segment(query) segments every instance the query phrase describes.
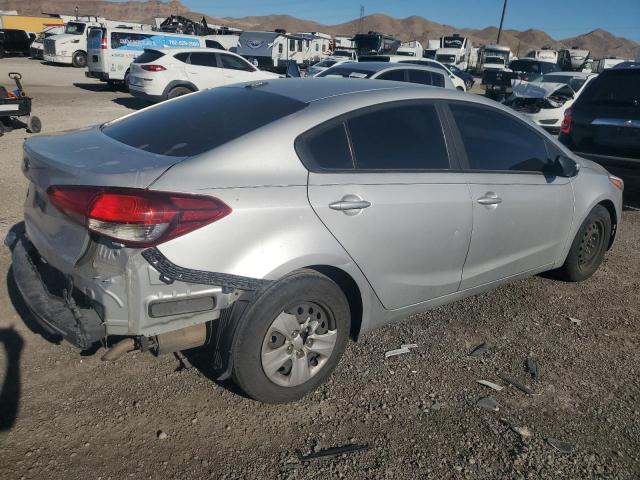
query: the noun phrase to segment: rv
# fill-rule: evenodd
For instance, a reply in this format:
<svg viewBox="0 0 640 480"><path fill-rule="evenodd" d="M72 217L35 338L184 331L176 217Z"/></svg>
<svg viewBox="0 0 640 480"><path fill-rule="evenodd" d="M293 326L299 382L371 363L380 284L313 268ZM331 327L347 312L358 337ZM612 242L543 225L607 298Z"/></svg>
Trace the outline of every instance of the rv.
<svg viewBox="0 0 640 480"><path fill-rule="evenodd" d="M506 70L510 61L512 60L513 55L509 47L500 45L485 45L479 48L478 56L477 71L480 75L486 70Z"/></svg>
<svg viewBox="0 0 640 480"><path fill-rule="evenodd" d="M273 32L259 31L245 31L240 36L237 53L245 58L255 66L261 69L275 71L284 71L291 62L295 63L300 66L307 66L315 63L328 54L331 38L324 34L320 36L316 33L290 34L280 29Z"/></svg>
<svg viewBox="0 0 640 480"><path fill-rule="evenodd" d="M182 34L142 30L101 27L92 27L89 34L88 47L88 70L85 74L90 78L95 78L110 84L123 83L127 86L130 65L145 49L170 48L205 48L209 41L207 36L186 35Z"/></svg>
<svg viewBox="0 0 640 480"><path fill-rule="evenodd" d="M440 40L428 40L427 48L423 50L423 57L426 58L435 60L436 53L437 51L440 47Z"/></svg>
<svg viewBox="0 0 640 480"><path fill-rule="evenodd" d="M613 67L621 63L625 62L630 60L614 57L607 57L597 61L593 67L593 71L597 73L601 73L605 70Z"/></svg>
<svg viewBox="0 0 640 480"><path fill-rule="evenodd" d="M531 58L536 60L554 63L558 63L558 52L554 50L543 48L544 49L530 51L526 56L526 58Z"/></svg>
<svg viewBox="0 0 640 480"><path fill-rule="evenodd" d="M91 27L103 28L131 28L151 30L151 26L137 23L106 20L100 17L93 17L93 16L67 22L64 33L44 39L44 60L51 63L70 64L77 68L83 68L87 66L87 40Z"/></svg>
<svg viewBox="0 0 640 480"><path fill-rule="evenodd" d="M558 52L558 65L565 71L579 71L583 70L583 66L590 56L590 50L579 49L575 48L569 49L563 49Z"/></svg>
<svg viewBox="0 0 640 480"><path fill-rule="evenodd" d="M469 66L469 59L472 46L469 39L458 34L456 33L450 36L444 36L440 38L440 45L436 52L435 59L441 63L446 64L454 65L462 70L467 70Z"/></svg>
<svg viewBox="0 0 640 480"><path fill-rule="evenodd" d="M353 39L358 57L368 55L395 55L401 44L399 40L392 36L376 32L370 31L366 34L356 34Z"/></svg>
<svg viewBox="0 0 640 480"><path fill-rule="evenodd" d="M418 41L414 41L410 42L406 42L401 44L396 53L396 55L416 57L423 58L424 50L422 44Z"/></svg>

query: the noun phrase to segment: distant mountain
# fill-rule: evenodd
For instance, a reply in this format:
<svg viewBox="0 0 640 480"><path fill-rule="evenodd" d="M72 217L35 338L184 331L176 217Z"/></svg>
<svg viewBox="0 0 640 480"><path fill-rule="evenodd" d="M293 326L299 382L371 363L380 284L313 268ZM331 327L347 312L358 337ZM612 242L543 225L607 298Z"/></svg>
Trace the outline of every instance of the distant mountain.
<svg viewBox="0 0 640 480"><path fill-rule="evenodd" d="M493 26L482 29L462 29L434 22L419 16L398 19L381 14L373 14L364 17L361 24L359 19L336 25L324 25L314 21L300 19L286 15L253 16L238 18L218 18L205 15L208 22L223 24L248 30L273 30L280 27L290 32L305 31L317 31L333 34L355 34L360 26L361 31L375 30L395 35L404 41L418 40L426 45L428 39L436 39L443 35L458 32L469 37L475 45L495 43L497 36L497 28ZM77 4L80 14L98 15L115 20L126 20L152 23L153 17L165 17L171 14L179 14L198 20L204 15L191 11L178 0L165 2L158 0L115 2L104 0L0 0L0 10L17 10L22 14L36 15L42 12L73 14ZM524 56L528 51L545 47L556 48L569 48L574 46L590 50L594 59L606 56L616 56L626 58L636 58L640 53L640 43L624 38L615 36L604 30L600 29L572 38L556 40L543 31L532 29L524 31L506 30L502 31L501 44L507 45L520 56ZM211 6L215 8L215 1Z"/></svg>

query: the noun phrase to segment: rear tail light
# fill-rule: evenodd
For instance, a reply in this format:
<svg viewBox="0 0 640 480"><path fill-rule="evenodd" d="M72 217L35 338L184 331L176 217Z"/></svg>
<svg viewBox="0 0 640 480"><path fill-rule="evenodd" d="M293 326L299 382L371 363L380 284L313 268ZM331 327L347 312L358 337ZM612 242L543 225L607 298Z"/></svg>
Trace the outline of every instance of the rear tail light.
<svg viewBox="0 0 640 480"><path fill-rule="evenodd" d="M622 191L623 189L624 191L624 181L620 178L616 176L612 175L609 175L609 179L612 184Z"/></svg>
<svg viewBox="0 0 640 480"><path fill-rule="evenodd" d="M105 36L104 35L101 39L101 49L107 49L107 37Z"/></svg>
<svg viewBox="0 0 640 480"><path fill-rule="evenodd" d="M573 120L572 115L572 108L571 110L570 108L565 111L563 120L561 126L561 132L564 134L569 134L571 130Z"/></svg>
<svg viewBox="0 0 640 480"><path fill-rule="evenodd" d="M90 187L78 186L52 186L47 191L52 204L75 221L85 226L90 230L130 247L150 247L191 232L226 216L233 211L225 203L213 197L165 192L160 192L131 188Z"/></svg>
<svg viewBox="0 0 640 480"><path fill-rule="evenodd" d="M145 64L140 66L142 69L147 71L154 72L164 71L167 69L161 65Z"/></svg>

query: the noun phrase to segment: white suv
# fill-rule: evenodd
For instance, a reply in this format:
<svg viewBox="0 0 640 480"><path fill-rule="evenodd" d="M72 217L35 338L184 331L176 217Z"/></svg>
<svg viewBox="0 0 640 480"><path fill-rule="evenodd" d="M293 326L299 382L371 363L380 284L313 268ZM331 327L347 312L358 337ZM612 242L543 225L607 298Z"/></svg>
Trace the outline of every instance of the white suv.
<svg viewBox="0 0 640 480"><path fill-rule="evenodd" d="M129 90L133 96L143 98L153 102L158 102L201 90L240 82L278 78L277 74L259 70L242 57L227 51L215 49L192 49L147 49L131 64L129 80Z"/></svg>

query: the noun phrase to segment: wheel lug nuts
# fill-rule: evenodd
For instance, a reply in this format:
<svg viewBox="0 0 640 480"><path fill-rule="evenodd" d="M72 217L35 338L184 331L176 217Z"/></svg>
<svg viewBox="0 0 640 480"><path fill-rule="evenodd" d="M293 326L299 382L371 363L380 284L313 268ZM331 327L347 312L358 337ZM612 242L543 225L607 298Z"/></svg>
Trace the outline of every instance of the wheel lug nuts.
<svg viewBox="0 0 640 480"><path fill-rule="evenodd" d="M313 345L313 341L312 339L308 339L306 343L307 348L308 347L312 347Z"/></svg>
<svg viewBox="0 0 640 480"><path fill-rule="evenodd" d="M293 346L291 345L289 345L287 349L287 351L290 355L293 351Z"/></svg>
<svg viewBox="0 0 640 480"><path fill-rule="evenodd" d="M304 356L304 351L301 349L296 352L297 357L300 358Z"/></svg>
<svg viewBox="0 0 640 480"><path fill-rule="evenodd" d="M292 338L296 338L299 334L299 332L298 331L294 331L292 334Z"/></svg>

